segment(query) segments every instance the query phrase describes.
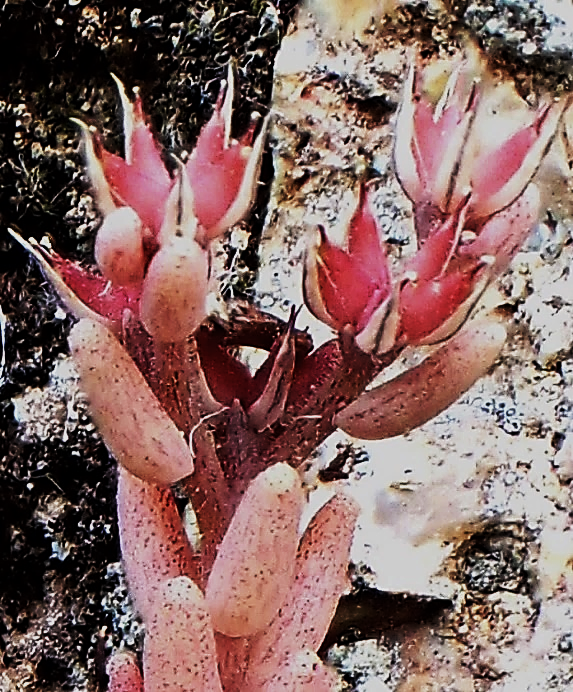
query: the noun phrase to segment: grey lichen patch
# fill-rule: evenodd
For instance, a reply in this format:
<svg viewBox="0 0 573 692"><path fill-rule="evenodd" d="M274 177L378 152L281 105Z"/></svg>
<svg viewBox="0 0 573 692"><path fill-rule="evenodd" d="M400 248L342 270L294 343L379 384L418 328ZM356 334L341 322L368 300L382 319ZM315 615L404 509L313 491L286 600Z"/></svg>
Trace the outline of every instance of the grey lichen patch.
<svg viewBox="0 0 573 692"><path fill-rule="evenodd" d="M136 652L141 650L144 633L144 628L142 623L135 611L130 597L124 571L120 562L108 563L105 577L106 587L101 603L103 612L111 617L111 625L104 631L105 644L109 649L128 648ZM94 636L94 644L97 644L96 634Z"/></svg>
<svg viewBox="0 0 573 692"><path fill-rule="evenodd" d="M350 643L335 645L329 651L327 660L338 670L343 682L339 688L339 692L346 692L350 690L357 692L389 692L394 689L404 672L400 665L399 652L399 647L397 643L369 639Z"/></svg>
<svg viewBox="0 0 573 692"><path fill-rule="evenodd" d="M573 63L570 49L573 38L573 24L568 3L549 0L509 0L493 3L477 0L469 3L463 17L464 23L479 36L492 53L511 52L530 69L539 68L540 76L545 72L552 71L555 76L566 73Z"/></svg>
<svg viewBox="0 0 573 692"><path fill-rule="evenodd" d="M530 545L532 538L518 525L504 525L477 532L459 546L454 559L457 572L456 577L468 591L483 594L489 594L499 591L506 591L526 593L535 591L531 573L531 552Z"/></svg>
<svg viewBox="0 0 573 692"><path fill-rule="evenodd" d="M71 426L76 426L78 418L78 413L76 409L76 403L84 400L78 389L78 374L72 361L68 358L61 358L57 362L52 372L48 386L43 388L29 387L22 393L12 399L15 420L20 424L23 441L30 441L34 438L45 440L52 437L58 437L66 441ZM85 404L83 407L85 415Z"/></svg>

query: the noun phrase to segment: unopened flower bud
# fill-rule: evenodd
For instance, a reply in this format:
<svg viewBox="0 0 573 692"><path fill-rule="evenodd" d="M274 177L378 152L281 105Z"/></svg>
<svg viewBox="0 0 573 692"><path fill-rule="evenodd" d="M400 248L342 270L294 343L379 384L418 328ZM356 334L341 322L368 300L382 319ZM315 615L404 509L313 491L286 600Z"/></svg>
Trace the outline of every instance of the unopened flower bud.
<svg viewBox="0 0 573 692"><path fill-rule="evenodd" d="M142 240L142 226L141 221L135 211L129 207L120 207L107 215L97 233L95 245L95 255L96 261L103 275L116 286L130 286L139 284L143 279L145 267L145 259Z"/></svg>
<svg viewBox="0 0 573 692"><path fill-rule="evenodd" d="M156 253L148 268L143 284L140 306L140 317L144 326L151 336L162 342L176 342L184 340L197 329L206 316L206 298L208 289L209 269L209 254L192 238L180 236L173 238Z"/></svg>

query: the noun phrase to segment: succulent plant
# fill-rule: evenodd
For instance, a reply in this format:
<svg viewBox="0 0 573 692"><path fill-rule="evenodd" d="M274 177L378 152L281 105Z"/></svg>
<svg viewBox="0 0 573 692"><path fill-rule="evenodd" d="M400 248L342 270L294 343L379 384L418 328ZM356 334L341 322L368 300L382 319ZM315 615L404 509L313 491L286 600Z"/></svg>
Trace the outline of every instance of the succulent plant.
<svg viewBox="0 0 573 692"><path fill-rule="evenodd" d="M252 306L225 319L208 315L207 294L213 289L210 271L213 242L249 211L257 181L266 128L256 117L240 141L230 139L234 82L232 69L213 113L186 164L176 161L171 174L146 120L139 96L132 103L117 79L124 117L124 158L109 153L85 125L81 125L89 179L103 220L95 242L96 269L86 269L17 237L36 257L68 309L80 319L70 334L70 346L96 424L119 465L118 512L123 560L134 603L147 628L142 673L133 658L121 651L113 656L108 667L112 692L144 690L332 690L334 675L316 656L345 586L348 557L358 511L353 501L338 490L301 533L299 528L306 497L298 470L337 427L362 440L401 435L442 412L493 365L504 343L505 329L495 317L470 321L470 315L482 292L506 267L534 225L540 211L539 195L531 180L554 135L567 103L544 105L526 125L489 147L476 140L483 99L460 61L436 105L422 90L419 69L411 68L396 126L395 169L413 208L419 250L397 268L391 266L365 183L361 186L344 247L336 246L322 227L310 244L302 279L308 309L335 332L332 338L315 348L308 333L296 329L296 308L287 323ZM441 343L422 363L384 384L366 388L407 347ZM197 541L190 540L170 487L177 482L186 492L199 529ZM268 356L253 373L239 355L246 346L264 350Z"/></svg>

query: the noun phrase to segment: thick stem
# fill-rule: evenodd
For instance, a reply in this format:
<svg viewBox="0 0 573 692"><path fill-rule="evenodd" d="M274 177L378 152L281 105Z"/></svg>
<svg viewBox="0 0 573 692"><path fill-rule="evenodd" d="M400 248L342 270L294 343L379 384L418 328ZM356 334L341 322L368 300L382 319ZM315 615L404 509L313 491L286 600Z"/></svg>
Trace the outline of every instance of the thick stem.
<svg viewBox="0 0 573 692"><path fill-rule="evenodd" d="M214 440L208 428L204 425L203 418L213 414L213 403L205 384L194 342L162 343L154 340L154 376L150 379L156 395L171 418L188 439L194 456L195 470L191 476L183 481L189 494L202 536L202 551L203 581L207 577L216 554L216 550L221 541L232 515L229 498L229 490L216 453Z"/></svg>
<svg viewBox="0 0 573 692"><path fill-rule="evenodd" d="M296 467L300 466L324 440L337 429L332 420L336 412L356 399L377 374L395 360L399 353L399 349L392 350L379 359L375 359L361 351L353 343L345 344L342 348L338 342L333 342L333 347L334 365L331 375L318 386L312 383L308 387L309 395L302 407L294 406L287 413L284 430L275 437L264 451L263 456L266 467L280 461L286 461Z"/></svg>

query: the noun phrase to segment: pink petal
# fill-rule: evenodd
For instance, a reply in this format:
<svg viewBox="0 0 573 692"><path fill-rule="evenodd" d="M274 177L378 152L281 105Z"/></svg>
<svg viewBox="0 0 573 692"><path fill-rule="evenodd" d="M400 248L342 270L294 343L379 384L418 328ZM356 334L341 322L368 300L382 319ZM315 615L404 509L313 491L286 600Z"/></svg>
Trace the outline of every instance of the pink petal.
<svg viewBox="0 0 573 692"><path fill-rule="evenodd" d="M377 288L368 275L362 268L349 254L330 242L326 234L322 232L321 244L318 253L318 263L317 270L320 293L327 312L329 313L339 328L347 324L351 324L356 327L360 321L371 298Z"/></svg>
<svg viewBox="0 0 573 692"><path fill-rule="evenodd" d="M222 119L217 129L206 126L202 132L192 156L187 164L188 173L195 196L195 212L201 225L208 229L216 227L233 203L241 186L251 149L234 141L227 150L222 148L223 136L223 126Z"/></svg>
<svg viewBox="0 0 573 692"><path fill-rule="evenodd" d="M99 315L115 322L121 322L125 309L132 309L137 314L140 289L136 287L131 288L115 286L110 286L108 280L88 269L84 268L80 265L61 258L56 253L50 253L50 260L54 270L58 273L65 284L82 302Z"/></svg>
<svg viewBox="0 0 573 692"><path fill-rule="evenodd" d="M464 201L462 206L453 214L446 216L443 222L432 229L415 256L405 263L404 272L415 272L418 281L426 281L437 277L445 271L457 247L459 239L464 223L469 200L469 195Z"/></svg>
<svg viewBox="0 0 573 692"><path fill-rule="evenodd" d="M211 118L201 131L195 148L187 164L187 169L195 195L195 212L204 232L203 243L207 243L241 220L249 210L256 193L268 117L264 121L257 137L253 140L258 120L258 115L252 118L250 126L239 142L231 140L230 136L234 94L234 69L230 63L228 73L227 84L223 86L216 106Z"/></svg>
<svg viewBox="0 0 573 692"><path fill-rule="evenodd" d="M139 120L136 124L132 137L132 160L131 165L133 169L148 172L157 185L162 185L168 188L171 184L169 175L166 169L161 156L161 149L157 144L149 126L145 124L143 120ZM140 104L138 100L135 105Z"/></svg>
<svg viewBox="0 0 573 692"><path fill-rule="evenodd" d="M498 213L488 220L480 231L476 240L459 248L458 253L461 257L468 257L476 260L485 255L490 255L495 258L494 273L500 273L505 270L512 258L519 250L535 225L539 216L540 208L540 199L539 190L534 184L530 184L523 193L511 206Z"/></svg>
<svg viewBox="0 0 573 692"><path fill-rule="evenodd" d="M477 159L474 165L475 172L472 177L472 189L475 200L486 199L494 195L518 170L528 152L538 136L538 131L534 124L523 128L515 133L494 150L487 151Z"/></svg>
<svg viewBox="0 0 573 692"><path fill-rule="evenodd" d="M570 99L563 99L549 107L541 108L532 124L520 130L501 146L480 156L474 166L472 217L479 219L489 216L511 204L523 191L533 177L545 155L554 137L564 112L570 106Z"/></svg>
<svg viewBox="0 0 573 692"><path fill-rule="evenodd" d="M436 280L408 282L404 285L400 294L400 334L405 343L414 344L430 335L455 313L472 292L473 284L473 273L455 271Z"/></svg>
<svg viewBox="0 0 573 692"><path fill-rule="evenodd" d="M161 227L165 204L171 188L171 182L163 165L142 167L129 165L120 157L107 151L102 148L100 154L105 176L114 194L121 205L130 207L134 209L146 227L150 229L153 235L157 235Z"/></svg>
<svg viewBox="0 0 573 692"><path fill-rule="evenodd" d="M421 97L415 111L414 119L415 137L415 154L422 179L426 188L430 190L438 169L444 157L450 141L451 135L460 122L464 111L456 106L448 107L435 122L434 117L435 107Z"/></svg>
<svg viewBox="0 0 573 692"><path fill-rule="evenodd" d="M362 184L360 188L360 193L357 208L350 222L348 237L348 253L357 264L369 275L371 281L375 283L381 290L389 290L390 282L390 270L385 248L380 238L380 233L377 222L370 208L366 187Z"/></svg>
<svg viewBox="0 0 573 692"><path fill-rule="evenodd" d="M415 155L415 114L419 97L415 92L416 84L416 68L413 60L411 60L404 86L404 92L396 123L393 152L396 175L402 187L409 198L414 201L420 199L424 193L426 181L422 176L419 166L419 156Z"/></svg>

